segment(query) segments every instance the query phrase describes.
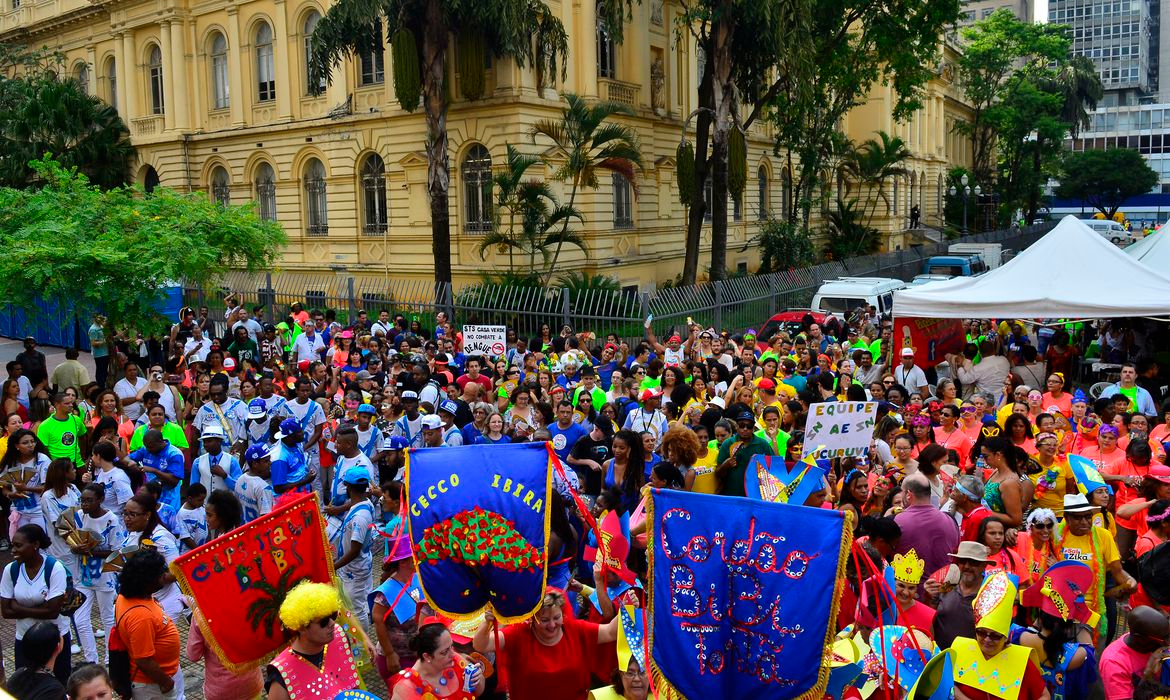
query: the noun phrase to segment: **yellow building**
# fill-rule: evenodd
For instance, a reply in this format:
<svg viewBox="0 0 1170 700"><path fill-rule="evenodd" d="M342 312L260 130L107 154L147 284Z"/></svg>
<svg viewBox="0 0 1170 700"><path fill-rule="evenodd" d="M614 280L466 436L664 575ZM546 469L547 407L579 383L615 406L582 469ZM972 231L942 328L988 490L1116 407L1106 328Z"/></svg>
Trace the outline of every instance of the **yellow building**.
<svg viewBox="0 0 1170 700"><path fill-rule="evenodd" d="M422 113L407 114L394 99L390 48L344 62L323 94L313 97L306 76L306 45L326 6L317 0L1 0L0 41L58 48L68 56L69 70L91 92L114 105L128 125L139 156L134 175L139 183L202 191L224 203L256 202L261 215L282 223L290 238L282 270L429 279L433 274ZM674 158L684 118L695 107L699 56L693 44L676 41L675 20L681 9L674 1L650 0L636 5L622 45L614 45L598 22L594 0L552 0L570 38L569 73L558 89L632 105L646 163L635 198L629 184L619 178L579 197L589 253L566 249L562 267L608 274L626 285L649 287L681 272L686 214L677 199ZM482 261L476 247L490 220L490 175L503 161L509 141L527 152L544 153L549 144L532 141L528 128L537 119L556 118L562 105L555 91L538 87L534 71L507 60L485 62L487 94L479 102L455 101L449 115L453 262L456 281L468 281L507 262L493 251ZM891 124L885 87L847 120L847 133L860 142L879 129L905 134L914 153L915 176L898 188L899 201L919 201L924 222L939 218L938 177L961 151L947 126L963 108L944 73L927 90L924 109L908 124ZM781 159L772 154L772 138L761 125L748 133L749 185L729 224L728 266L755 269L759 254L746 245L765 213L778 210L791 199ZM898 234L905 226L905 211L883 213L882 229ZM896 234L890 247L905 244Z"/></svg>

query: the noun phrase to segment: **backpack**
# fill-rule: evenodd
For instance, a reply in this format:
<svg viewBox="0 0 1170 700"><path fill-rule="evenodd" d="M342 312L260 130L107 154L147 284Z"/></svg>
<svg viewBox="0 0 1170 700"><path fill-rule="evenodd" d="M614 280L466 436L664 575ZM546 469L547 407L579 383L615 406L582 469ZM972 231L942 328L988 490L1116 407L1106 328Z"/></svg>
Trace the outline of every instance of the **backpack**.
<svg viewBox="0 0 1170 700"><path fill-rule="evenodd" d="M41 573L47 589L50 585L52 570L54 565L60 565L66 571L66 589L60 614L70 616L84 604L86 597L75 588L72 576L68 569L51 555L45 555ZM15 587L19 577L20 564L12 562L16 564L9 569L10 582Z"/></svg>

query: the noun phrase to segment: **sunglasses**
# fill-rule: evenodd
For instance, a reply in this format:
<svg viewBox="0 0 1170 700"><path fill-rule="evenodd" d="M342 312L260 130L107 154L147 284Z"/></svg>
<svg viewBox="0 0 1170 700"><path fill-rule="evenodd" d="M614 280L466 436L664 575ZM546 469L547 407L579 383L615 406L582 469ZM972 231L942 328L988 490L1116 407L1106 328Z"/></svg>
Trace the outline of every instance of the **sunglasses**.
<svg viewBox="0 0 1170 700"><path fill-rule="evenodd" d="M887 379L882 381L883 385L889 386L893 385L896 381L892 379Z"/></svg>
<svg viewBox="0 0 1170 700"><path fill-rule="evenodd" d="M961 414L969 414L974 413L978 410L973 406L964 406L959 409Z"/></svg>
<svg viewBox="0 0 1170 700"><path fill-rule="evenodd" d="M977 638L984 639L994 642L998 642L1006 639L1006 636L986 629L975 629L975 635Z"/></svg>
<svg viewBox="0 0 1170 700"><path fill-rule="evenodd" d="M1045 523L1035 523L1032 527L1036 529L1045 530L1049 530L1055 528L1055 523L1051 522L1047 522Z"/></svg>
<svg viewBox="0 0 1170 700"><path fill-rule="evenodd" d="M333 625L336 620L338 615L336 612L330 615L322 618L315 623L323 629L327 629Z"/></svg>

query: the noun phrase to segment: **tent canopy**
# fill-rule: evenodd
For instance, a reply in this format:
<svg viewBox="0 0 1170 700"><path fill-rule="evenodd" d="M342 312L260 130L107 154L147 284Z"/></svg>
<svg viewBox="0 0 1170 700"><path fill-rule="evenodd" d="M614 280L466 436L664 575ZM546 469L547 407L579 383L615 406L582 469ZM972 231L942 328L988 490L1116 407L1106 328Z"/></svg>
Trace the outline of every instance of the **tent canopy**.
<svg viewBox="0 0 1170 700"><path fill-rule="evenodd" d="M1132 316L1164 316L1170 314L1170 278L1130 256L1070 215L1037 242L1000 267L977 277L961 277L894 292L894 313L896 317L950 318L1086 318Z"/></svg>
<svg viewBox="0 0 1170 700"><path fill-rule="evenodd" d="M1151 233L1136 243L1124 249L1124 252L1140 261L1147 266L1156 270L1170 270L1170 229L1164 224L1156 231Z"/></svg>

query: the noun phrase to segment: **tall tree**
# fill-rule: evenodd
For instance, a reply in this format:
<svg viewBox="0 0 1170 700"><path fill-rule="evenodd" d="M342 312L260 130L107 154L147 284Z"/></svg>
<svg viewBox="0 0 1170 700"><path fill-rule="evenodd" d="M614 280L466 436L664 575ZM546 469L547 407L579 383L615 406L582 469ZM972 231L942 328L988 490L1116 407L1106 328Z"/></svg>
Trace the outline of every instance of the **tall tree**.
<svg viewBox="0 0 1170 700"><path fill-rule="evenodd" d="M1137 150L1114 148L1105 150L1093 150L1069 153L1065 156L1061 165L1060 182L1055 193L1061 197L1080 199L1090 204L1110 220L1128 198L1150 192L1158 183L1159 177Z"/></svg>
<svg viewBox="0 0 1170 700"><path fill-rule="evenodd" d="M564 161L553 176L570 184L570 193L567 208L575 211L576 200L581 188L597 189L599 185L598 174L602 172L616 173L627 179L633 189L637 192L637 172L644 166L636 131L630 127L611 120L618 115L633 116L633 110L622 103L603 101L591 105L579 95L568 93L562 96L567 104L559 120L540 120L532 128L533 137L541 136L550 141L563 155ZM549 276L555 270L563 244L557 243L549 270ZM568 231L569 217L563 220L563 233Z"/></svg>
<svg viewBox="0 0 1170 700"><path fill-rule="evenodd" d="M1061 25L1041 24L1020 20L1011 9L1001 8L990 15L963 29L964 49L957 63L959 82L971 106L972 118L956 124L956 131L970 138L972 143L972 174L976 182L991 183L995 164L992 160L996 145L995 115L988 112L1002 101L1010 86L1009 82L1022 67L1066 60L1069 52L1069 42L1066 36L1067 27Z"/></svg>
<svg viewBox="0 0 1170 700"><path fill-rule="evenodd" d="M328 79L344 57L382 45L377 30L381 21L395 53L395 89L402 107L410 112L417 108L419 89L427 126L428 191L431 207L432 241L436 283L448 283L452 280L449 196L450 177L447 119L451 91L448 82L448 50L451 36L470 37L468 45L480 45L497 58L511 58L519 64L533 63L543 78L563 76L567 65L568 39L562 23L543 0L340 0L331 6L315 30L311 41L310 86ZM626 4L619 0L610 1L608 13L619 20L611 25L619 38Z"/></svg>
<svg viewBox="0 0 1170 700"><path fill-rule="evenodd" d="M920 108L920 90L932 77L945 31L957 20L960 0L819 0L811 5L810 53L806 58L783 53L775 69L779 77L763 102L776 133L776 150L786 152L786 168L793 173L793 208L788 214L793 222L800 216L803 228L807 230L814 199L811 192L822 185L821 174L846 152L847 141L838 126L847 113L863 103L877 85L889 84L893 91L892 113L895 121L907 118Z"/></svg>
<svg viewBox="0 0 1170 700"><path fill-rule="evenodd" d="M64 167L76 167L93 183L104 188L118 187L128 182L135 151L130 141L128 130L114 108L87 92L77 81L64 75L64 56L58 52L0 45L0 186L27 187L42 184L30 162L51 153Z"/></svg>

